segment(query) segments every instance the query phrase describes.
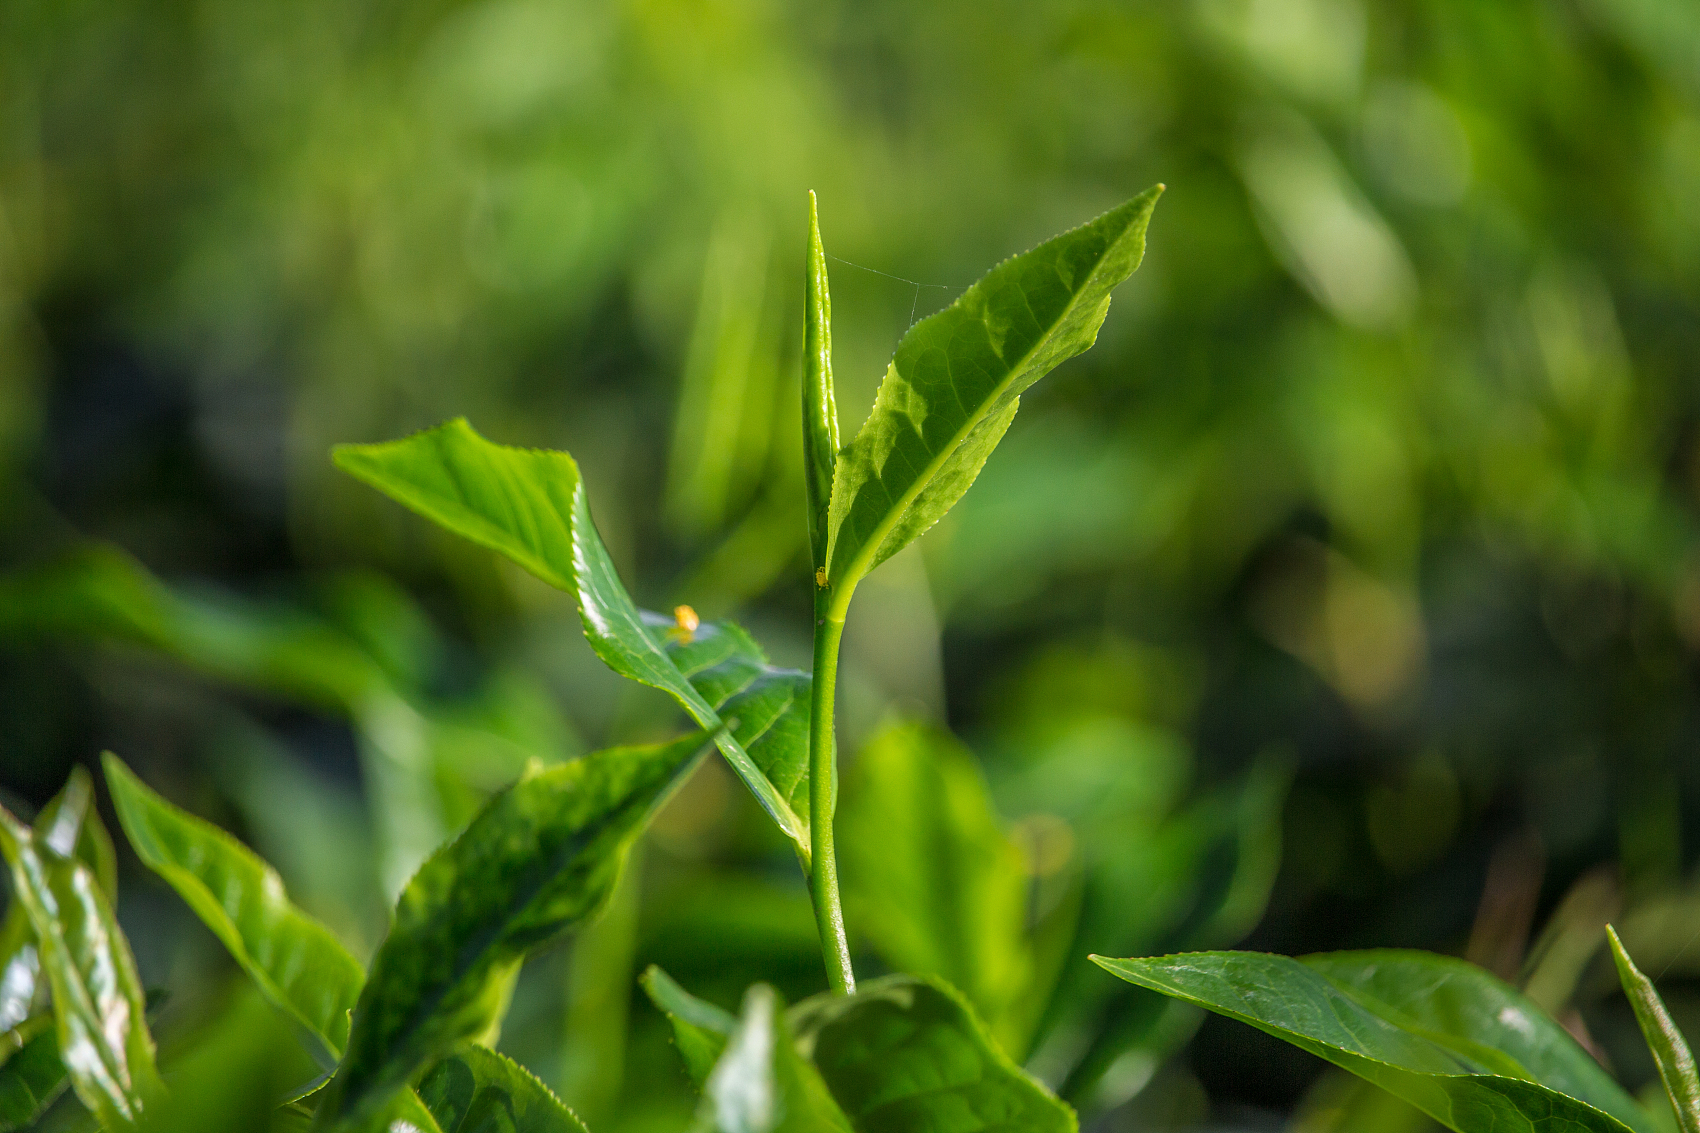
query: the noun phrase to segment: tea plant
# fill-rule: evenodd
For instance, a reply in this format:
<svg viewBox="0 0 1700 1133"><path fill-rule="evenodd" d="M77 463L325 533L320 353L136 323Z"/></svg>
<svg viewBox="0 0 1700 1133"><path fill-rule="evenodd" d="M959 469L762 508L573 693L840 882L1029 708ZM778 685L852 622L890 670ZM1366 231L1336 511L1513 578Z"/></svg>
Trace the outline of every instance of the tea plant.
<svg viewBox="0 0 1700 1133"><path fill-rule="evenodd" d="M619 580L592 521L578 467L567 453L508 448L482 439L463 419L398 442L338 448L337 465L443 526L502 554L576 598L590 645L615 672L671 694L701 730L665 744L603 751L554 768L529 770L425 861L401 891L389 932L366 971L329 932L293 907L271 868L228 835L168 804L108 755L105 772L124 829L142 860L177 890L272 1002L296 1022L327 1072L288 1102L288 1112L319 1130L572 1130L583 1126L522 1068L490 1051L525 956L591 916L608 901L626 853L652 814L709 751L717 749L790 841L809 883L830 991L787 1010L771 988L752 987L737 1018L693 998L656 970L644 985L672 1022L687 1068L703 1088L702 1127L722 1130L1075 1128L1073 1112L1005 1055L962 994L936 976L891 976L856 987L832 842L838 778L832 710L839 642L857 583L935 523L968 489L1034 381L1093 342L1114 288L1138 266L1157 189L995 268L951 305L904 335L862 430L841 447L833 397L827 269L812 208L807 279L803 434L815 604L813 673L775 668L747 632L731 622L703 623L685 606L668 617L637 609ZM112 916L111 859L80 775L30 829L8 816L1 840L18 898L8 912L7 1015L16 1052L0 1070L20 1086L15 1120L29 1120L66 1080L105 1128L159 1127L174 1110L159 1076L133 960Z"/></svg>

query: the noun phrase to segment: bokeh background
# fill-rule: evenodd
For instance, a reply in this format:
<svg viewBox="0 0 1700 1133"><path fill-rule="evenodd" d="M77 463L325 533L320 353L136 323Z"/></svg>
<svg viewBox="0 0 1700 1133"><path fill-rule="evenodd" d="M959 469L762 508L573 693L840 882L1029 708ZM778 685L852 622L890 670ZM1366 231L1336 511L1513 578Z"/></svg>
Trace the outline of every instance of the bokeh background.
<svg viewBox="0 0 1700 1133"><path fill-rule="evenodd" d="M1037 386L977 485L946 522L864 584L852 612L841 700L852 939L864 972L916 962L971 980L993 962L905 952L879 918L901 820L871 769L926 747L1026 872L1021 973L983 992L1004 1036L1099 1129L1421 1130L1423 1121L1254 1032L1149 1002L1083 958L1234 945L1287 952L1393 945L1464 954L1528 988L1638 1089L1653 1073L1597 951L1610 916L1688 1025L1700 1024L1700 890L1693 881L1700 788L1700 10L1677 0L1192 0L1168 4L1016 0L783 4L775 0L160 0L6 0L0 12L0 771L6 805L26 814L108 747L174 800L232 829L279 866L295 897L366 955L411 864L524 765L679 729L667 700L600 670L566 597L416 519L331 468L332 443L388 439L462 413L493 440L572 450L585 471L599 526L639 602L740 617L782 662L806 666L809 599L797 416L806 191L817 191L832 280L839 410L853 431L900 334L998 260L1164 181L1144 267L1118 292L1096 348ZM711 764L661 818L610 914L527 969L502 1041L602 1130L680 1129L693 1101L635 977L650 961L726 1006L758 978L796 998L824 987L806 895L787 850L731 775ZM148 981L171 992L155 1024L164 1052L190 1060L266 1032L217 943L129 857L120 911ZM893 720L948 726L965 748L896 731Z"/></svg>

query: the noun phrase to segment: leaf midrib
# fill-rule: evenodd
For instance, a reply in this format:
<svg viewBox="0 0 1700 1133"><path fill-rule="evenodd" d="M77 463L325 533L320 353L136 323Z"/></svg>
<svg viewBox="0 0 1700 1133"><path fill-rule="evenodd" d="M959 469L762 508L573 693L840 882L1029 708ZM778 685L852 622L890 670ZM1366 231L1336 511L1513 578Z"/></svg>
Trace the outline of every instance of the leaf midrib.
<svg viewBox="0 0 1700 1133"><path fill-rule="evenodd" d="M897 524L970 433L990 415L990 407L1000 402L1003 394L1039 349L1051 340L1058 327L1075 308L1085 289L1083 285L1016 363L1009 367L1005 376L952 436L949 441L902 493L846 568L846 579L842 580L828 615L831 620L844 621L854 589L869 568L868 564ZM1107 243L1086 273L1088 285L1108 255L1126 234L1125 230ZM898 373L895 355L889 369ZM854 504L853 500L844 515L847 521ZM953 384L952 388L961 404L961 393Z"/></svg>

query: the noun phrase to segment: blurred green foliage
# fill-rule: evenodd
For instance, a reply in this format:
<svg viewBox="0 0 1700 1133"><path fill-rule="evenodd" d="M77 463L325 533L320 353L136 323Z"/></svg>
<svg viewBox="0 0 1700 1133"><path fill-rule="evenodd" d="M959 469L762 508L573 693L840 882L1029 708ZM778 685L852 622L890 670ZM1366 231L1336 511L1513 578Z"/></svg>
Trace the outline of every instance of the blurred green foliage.
<svg viewBox="0 0 1700 1133"><path fill-rule="evenodd" d="M797 402L806 190L818 192L832 275L840 405L865 406L901 331L995 261L1161 180L1169 185L1142 270L1120 292L1097 347L1039 388L961 506L860 590L840 675L846 790L902 790L905 773L952 776L983 842L1001 833L1026 870L1022 931L985 994L1016 998L1005 1034L1032 1032L1031 1067L1111 1127L1179 1127L1297 1105L1298 1128L1419 1129L1409 1114L1325 1076L1299 1104L1315 1064L1215 1025L1173 1013L1085 965L1086 950L1121 955L1242 942L1276 951L1398 944L1469 954L1591 1034L1632 1085L1655 1079L1600 947L1611 912L1682 1026L1700 1020L1695 844L1700 603L1700 13L1676 0L1468 3L1315 0L780 5L762 0L165 3L148 7L12 0L0 10L0 781L25 817L107 746L175 801L230 828L279 867L294 896L367 957L411 863L526 763L673 732L665 698L621 687L584 648L569 601L332 471L331 443L385 439L462 413L500 442L570 449L586 470L600 530L640 603L739 614L782 664L805 664L809 608ZM797 1001L822 983L806 893L741 784L710 763L660 820L608 916L522 975L502 1043L604 1130L676 1128L692 1104L661 1017L635 996L635 974L652 961L728 1009L759 979ZM218 1079L216 1048L276 1087L293 1039L263 1029L217 944L126 856L120 912L146 983L173 989L157 1022L163 1071ZM892 716L948 725L968 747L927 772L854 762ZM915 963L873 910L851 943L892 964Z"/></svg>

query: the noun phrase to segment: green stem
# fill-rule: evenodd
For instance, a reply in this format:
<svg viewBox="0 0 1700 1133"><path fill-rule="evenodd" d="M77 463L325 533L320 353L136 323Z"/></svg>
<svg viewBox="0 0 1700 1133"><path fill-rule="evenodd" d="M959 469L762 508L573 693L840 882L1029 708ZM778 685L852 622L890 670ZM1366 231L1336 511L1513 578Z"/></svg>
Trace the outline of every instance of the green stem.
<svg viewBox="0 0 1700 1133"><path fill-rule="evenodd" d="M837 779L833 710L838 656L844 622L843 612L830 610L827 590L817 590L810 728L810 793L811 890L824 962L834 990L847 995L855 990L839 890L833 832Z"/></svg>

